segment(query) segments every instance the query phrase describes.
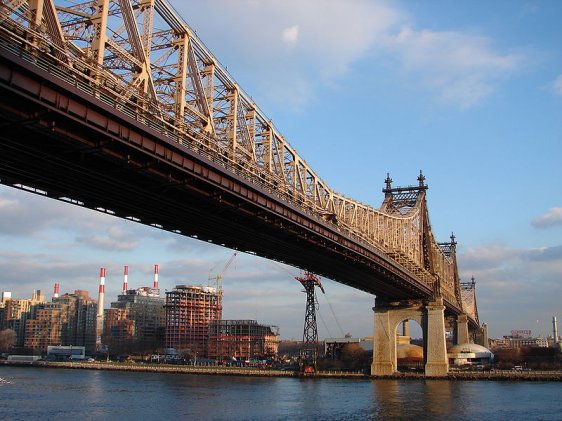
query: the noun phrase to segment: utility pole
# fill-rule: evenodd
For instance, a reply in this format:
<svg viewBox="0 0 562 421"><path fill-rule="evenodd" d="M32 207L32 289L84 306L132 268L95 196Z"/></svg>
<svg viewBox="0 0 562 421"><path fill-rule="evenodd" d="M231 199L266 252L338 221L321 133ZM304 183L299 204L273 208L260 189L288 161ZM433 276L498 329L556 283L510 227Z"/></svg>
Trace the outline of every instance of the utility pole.
<svg viewBox="0 0 562 421"><path fill-rule="evenodd" d="M317 302L315 292L315 286L317 286L325 293L324 289L317 275L310 272L305 272L303 277L294 277L304 286L304 291L307 295L307 299L303 335L303 341L300 353L300 369L302 373L312 373L316 371L317 360L318 356L318 337L316 317L316 312Z"/></svg>

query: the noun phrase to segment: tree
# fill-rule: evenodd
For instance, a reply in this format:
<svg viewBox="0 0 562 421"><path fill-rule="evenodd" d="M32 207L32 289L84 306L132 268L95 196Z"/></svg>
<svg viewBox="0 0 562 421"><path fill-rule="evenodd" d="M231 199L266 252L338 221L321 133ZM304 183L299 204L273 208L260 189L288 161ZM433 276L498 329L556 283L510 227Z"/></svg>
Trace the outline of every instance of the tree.
<svg viewBox="0 0 562 421"><path fill-rule="evenodd" d="M6 352L10 351L13 346L15 345L16 341L16 333L14 330L10 329L7 329L0 331L0 351L2 352Z"/></svg>
<svg viewBox="0 0 562 421"><path fill-rule="evenodd" d="M341 360L345 368L353 370L361 370L366 367L370 366L369 357L370 353L366 352L364 348L358 344L350 343L345 345L342 349L341 354Z"/></svg>

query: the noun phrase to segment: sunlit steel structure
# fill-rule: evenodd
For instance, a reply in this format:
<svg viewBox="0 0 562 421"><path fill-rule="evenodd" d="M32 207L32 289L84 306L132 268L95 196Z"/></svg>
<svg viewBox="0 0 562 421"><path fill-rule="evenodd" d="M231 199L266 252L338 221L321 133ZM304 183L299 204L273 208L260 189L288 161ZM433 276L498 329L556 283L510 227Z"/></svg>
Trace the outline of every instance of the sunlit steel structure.
<svg viewBox="0 0 562 421"><path fill-rule="evenodd" d="M1 0L0 9L0 177L1 183L196 238L291 264L376 295L378 301L440 300L450 315L466 314L473 329L478 326L477 312L464 305L456 262L456 242L437 243L430 227L426 199L427 186L421 173L416 187L393 187L387 176L383 205L378 209L335 192L314 171L204 45L189 26L165 0Z"/></svg>
<svg viewBox="0 0 562 421"><path fill-rule="evenodd" d="M300 353L300 369L304 372L314 372L317 367L317 361L319 353L319 347L317 326L316 313L318 303L315 292L315 286L325 293L324 289L320 280L315 274L306 271L303 276L294 277L301 283L307 296L303 332L303 338Z"/></svg>

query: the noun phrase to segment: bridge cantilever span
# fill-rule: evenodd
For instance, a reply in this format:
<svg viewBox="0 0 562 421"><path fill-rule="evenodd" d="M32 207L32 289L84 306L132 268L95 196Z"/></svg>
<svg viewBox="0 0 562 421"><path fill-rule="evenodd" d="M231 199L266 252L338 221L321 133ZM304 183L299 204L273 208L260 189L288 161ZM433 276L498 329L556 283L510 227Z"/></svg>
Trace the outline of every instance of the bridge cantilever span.
<svg viewBox="0 0 562 421"><path fill-rule="evenodd" d="M0 182L135 221L294 265L376 295L387 301L442 298L449 314L466 313L456 263L456 242L436 243L429 224L424 177L420 174L417 186L393 188L387 176L384 202L379 210L333 191L294 150L255 103L243 91L176 12L163 0L34 1L2 0L0 12L0 127ZM470 322L476 326L477 320L469 315Z"/></svg>

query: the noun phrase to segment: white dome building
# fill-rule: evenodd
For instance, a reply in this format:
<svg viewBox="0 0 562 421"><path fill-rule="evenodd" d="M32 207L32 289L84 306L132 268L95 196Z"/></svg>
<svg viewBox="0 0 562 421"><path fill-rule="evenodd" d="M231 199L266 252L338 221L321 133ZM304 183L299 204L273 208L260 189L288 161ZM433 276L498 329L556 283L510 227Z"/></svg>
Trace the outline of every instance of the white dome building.
<svg viewBox="0 0 562 421"><path fill-rule="evenodd" d="M492 363L494 356L492 352L486 348L480 345L472 343L465 343L451 347L448 353L449 365L454 366L488 364Z"/></svg>

